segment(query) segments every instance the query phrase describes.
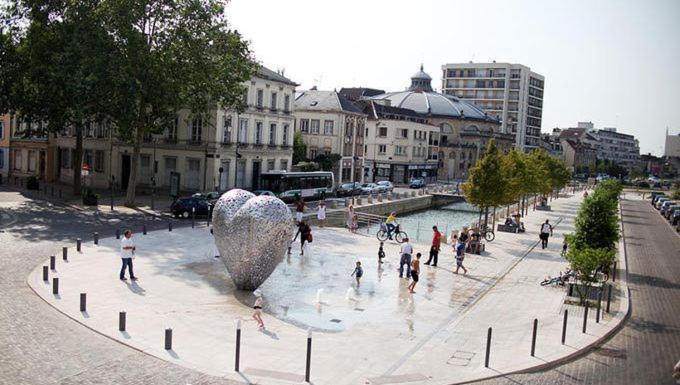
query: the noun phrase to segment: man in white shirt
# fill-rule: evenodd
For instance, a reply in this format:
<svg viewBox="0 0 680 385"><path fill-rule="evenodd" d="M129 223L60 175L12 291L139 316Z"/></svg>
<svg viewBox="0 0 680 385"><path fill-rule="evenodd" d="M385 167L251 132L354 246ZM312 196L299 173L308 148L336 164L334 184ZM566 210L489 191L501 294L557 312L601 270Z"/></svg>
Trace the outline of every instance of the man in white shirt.
<svg viewBox="0 0 680 385"><path fill-rule="evenodd" d="M549 224L549 220L546 219L545 223L541 225L540 240L541 238L542 245L542 249L544 249L547 247L548 241L549 236L552 236L553 231L553 227Z"/></svg>
<svg viewBox="0 0 680 385"><path fill-rule="evenodd" d="M405 264L407 268L406 278L410 280L411 272L411 262L413 251L413 246L409 243L409 239L405 238L401 246L401 254L399 270L399 277L403 279L403 268Z"/></svg>
<svg viewBox="0 0 680 385"><path fill-rule="evenodd" d="M125 270L128 266L130 276L132 280L137 280L137 276L134 276L132 259L133 259L136 248L134 241L132 238L132 233L129 229L124 232L124 236L121 242L121 250L120 254L122 261L122 266L120 272L120 280L124 281L128 280L125 277Z"/></svg>

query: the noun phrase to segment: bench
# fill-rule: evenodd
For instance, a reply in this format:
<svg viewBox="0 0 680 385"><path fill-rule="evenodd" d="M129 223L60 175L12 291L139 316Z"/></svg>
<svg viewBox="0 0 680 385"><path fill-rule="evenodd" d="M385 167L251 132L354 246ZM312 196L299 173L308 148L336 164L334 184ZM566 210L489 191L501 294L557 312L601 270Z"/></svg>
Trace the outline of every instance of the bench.
<svg viewBox="0 0 680 385"><path fill-rule="evenodd" d="M510 225L498 224L497 226L497 230L498 232L502 232L517 233L518 231L518 226Z"/></svg>

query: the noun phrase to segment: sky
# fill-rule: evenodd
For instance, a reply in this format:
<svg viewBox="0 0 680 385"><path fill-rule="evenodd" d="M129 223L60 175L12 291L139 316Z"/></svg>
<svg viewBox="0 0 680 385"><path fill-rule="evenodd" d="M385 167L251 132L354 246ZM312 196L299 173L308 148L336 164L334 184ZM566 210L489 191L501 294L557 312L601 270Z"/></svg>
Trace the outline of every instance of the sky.
<svg viewBox="0 0 680 385"><path fill-rule="evenodd" d="M546 78L545 84L542 132L549 132L555 127L575 127L578 121L592 121L596 128L615 127L621 132L635 135L639 139L641 153L663 154L666 128L673 134L680 133L680 0L619 1L577 0L562 1L458 0L344 0L340 1L318 0L232 0L226 7L230 24L250 42L255 58L262 64L274 70L285 69L285 75L300 84L298 91L315 87L327 90L362 86L394 91L404 90L421 64L433 78L433 87L441 89L441 67L444 63L497 61L523 64Z"/></svg>

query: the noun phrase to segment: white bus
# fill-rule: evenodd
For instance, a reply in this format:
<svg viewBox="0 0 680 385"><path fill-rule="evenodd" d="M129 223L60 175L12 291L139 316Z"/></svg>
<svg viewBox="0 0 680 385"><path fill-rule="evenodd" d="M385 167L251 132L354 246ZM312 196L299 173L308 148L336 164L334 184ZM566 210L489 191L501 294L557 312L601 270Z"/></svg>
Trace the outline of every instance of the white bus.
<svg viewBox="0 0 680 385"><path fill-rule="evenodd" d="M260 189L270 191L284 201L292 201L296 195L309 199L318 198L329 197L333 196L334 190L334 176L332 172L328 171L300 172L272 171L260 174Z"/></svg>

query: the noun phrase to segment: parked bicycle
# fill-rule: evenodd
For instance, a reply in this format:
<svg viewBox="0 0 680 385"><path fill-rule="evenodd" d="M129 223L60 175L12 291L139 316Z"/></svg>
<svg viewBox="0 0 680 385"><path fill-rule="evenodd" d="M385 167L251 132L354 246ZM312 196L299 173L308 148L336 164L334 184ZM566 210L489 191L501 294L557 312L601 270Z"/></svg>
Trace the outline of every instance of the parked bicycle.
<svg viewBox="0 0 680 385"><path fill-rule="evenodd" d="M565 273L560 272L559 276L553 277L548 277L541 282L540 285L543 286L551 285L555 284L560 286L564 286L572 277L576 278L576 274L572 269L567 269Z"/></svg>
<svg viewBox="0 0 680 385"><path fill-rule="evenodd" d="M392 239L399 243L403 243L408 236L406 232L400 230L400 224L397 224L394 230L391 235L391 240ZM378 240L385 241L390 238L388 236L388 232L386 224L383 221L380 226L380 230L376 234Z"/></svg>
<svg viewBox="0 0 680 385"><path fill-rule="evenodd" d="M489 242L493 241L495 238L495 234L492 228L487 224L483 224L481 227L480 232L483 237Z"/></svg>

